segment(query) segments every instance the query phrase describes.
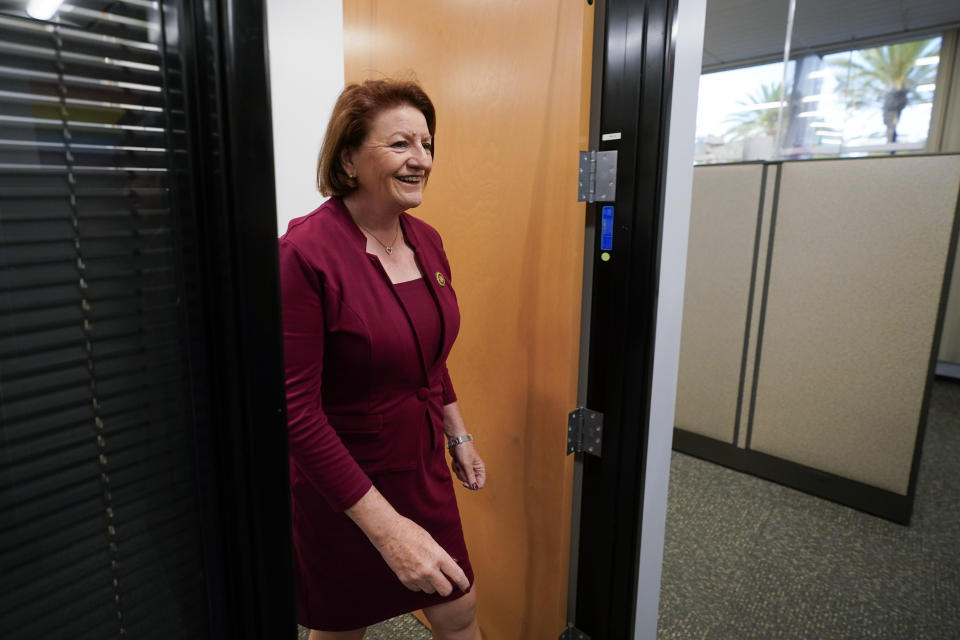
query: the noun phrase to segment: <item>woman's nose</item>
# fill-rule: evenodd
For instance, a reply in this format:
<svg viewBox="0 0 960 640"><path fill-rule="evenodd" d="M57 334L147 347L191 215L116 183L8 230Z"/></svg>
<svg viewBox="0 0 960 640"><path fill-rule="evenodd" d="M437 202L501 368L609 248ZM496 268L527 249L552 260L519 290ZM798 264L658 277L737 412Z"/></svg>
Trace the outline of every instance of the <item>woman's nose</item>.
<svg viewBox="0 0 960 640"><path fill-rule="evenodd" d="M411 155L411 161L418 167L430 168L432 165L432 155L428 149L421 145L414 145Z"/></svg>

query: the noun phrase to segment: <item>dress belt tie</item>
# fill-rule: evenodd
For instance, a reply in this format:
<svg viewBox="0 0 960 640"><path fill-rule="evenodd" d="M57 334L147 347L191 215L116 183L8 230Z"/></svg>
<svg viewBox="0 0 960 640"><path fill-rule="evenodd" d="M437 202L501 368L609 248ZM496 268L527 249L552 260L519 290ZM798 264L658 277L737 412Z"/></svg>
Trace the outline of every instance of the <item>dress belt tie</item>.
<svg viewBox="0 0 960 640"><path fill-rule="evenodd" d="M437 396L442 395L442 390L437 390L435 391L429 387L421 387L417 389L416 394L418 399L425 402L432 396Z"/></svg>

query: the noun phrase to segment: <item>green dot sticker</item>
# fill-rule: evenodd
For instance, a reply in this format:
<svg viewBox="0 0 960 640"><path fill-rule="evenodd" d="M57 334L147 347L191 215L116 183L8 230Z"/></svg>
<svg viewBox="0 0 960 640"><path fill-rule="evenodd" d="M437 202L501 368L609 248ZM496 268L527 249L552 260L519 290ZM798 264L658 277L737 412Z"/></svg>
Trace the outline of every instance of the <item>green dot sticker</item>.
<svg viewBox="0 0 960 640"><path fill-rule="evenodd" d="M609 252L602 252L600 257L603 262L607 262L609 261L611 256Z"/></svg>

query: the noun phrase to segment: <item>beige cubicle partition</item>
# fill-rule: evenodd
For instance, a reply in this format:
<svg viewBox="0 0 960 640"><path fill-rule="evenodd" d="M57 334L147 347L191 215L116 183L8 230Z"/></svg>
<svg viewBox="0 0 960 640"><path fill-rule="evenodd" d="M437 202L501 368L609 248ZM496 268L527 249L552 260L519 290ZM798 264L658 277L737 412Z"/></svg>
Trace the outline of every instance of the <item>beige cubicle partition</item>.
<svg viewBox="0 0 960 640"><path fill-rule="evenodd" d="M758 190L759 165L709 166L696 168L677 409L677 448L900 521L908 521L925 411L957 229L960 154L769 163ZM747 193L759 196L748 203Z"/></svg>
<svg viewBox="0 0 960 640"><path fill-rule="evenodd" d="M760 163L696 169L692 199L677 401L675 420L677 427L726 442L734 443L738 412L745 327L744 320L750 301L758 211L763 189L765 166Z"/></svg>
<svg viewBox="0 0 960 640"><path fill-rule="evenodd" d="M750 448L906 496L927 382L960 181L960 155L788 163L783 164L758 379Z"/></svg>

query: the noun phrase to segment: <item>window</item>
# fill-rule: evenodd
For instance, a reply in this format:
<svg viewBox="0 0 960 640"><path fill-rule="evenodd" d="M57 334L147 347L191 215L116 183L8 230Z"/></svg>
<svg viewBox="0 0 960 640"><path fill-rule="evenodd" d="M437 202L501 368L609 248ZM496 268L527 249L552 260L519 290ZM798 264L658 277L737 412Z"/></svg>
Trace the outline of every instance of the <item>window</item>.
<svg viewBox="0 0 960 640"><path fill-rule="evenodd" d="M191 394L186 356L184 278L178 274L179 234L171 198L175 109L180 79L169 75L160 36L160 20L175 10L139 0L112 2L89 0L62 5L50 22L26 17L23 3L0 3L0 456L0 591L3 595L0 637L10 640L62 636L73 638L163 637L202 638L208 634L207 597L200 539Z"/></svg>
<svg viewBox="0 0 960 640"><path fill-rule="evenodd" d="M849 157L880 153L921 151L926 148L936 84L941 37L934 37L790 60L785 71L782 62L705 74L701 76L695 160L698 164L786 158Z"/></svg>

